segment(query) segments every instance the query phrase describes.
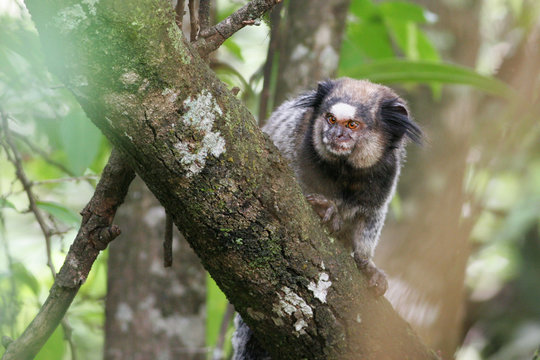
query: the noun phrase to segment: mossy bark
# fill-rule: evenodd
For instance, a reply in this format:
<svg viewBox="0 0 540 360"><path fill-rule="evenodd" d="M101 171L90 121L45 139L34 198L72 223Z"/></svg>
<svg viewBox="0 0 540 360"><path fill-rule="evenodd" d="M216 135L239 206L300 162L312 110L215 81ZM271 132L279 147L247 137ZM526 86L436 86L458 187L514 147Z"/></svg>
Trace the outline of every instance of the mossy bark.
<svg viewBox="0 0 540 360"><path fill-rule="evenodd" d="M225 87L192 49L175 25L173 8L166 0L47 1L34 0L26 2L41 37L50 68L73 92L89 117L116 147L126 154L132 167L154 193L201 259L206 268L257 336L276 359L433 359L437 357L423 346L404 321L395 314L384 298L376 299L369 292L347 249L327 236L304 199L288 167L272 144L262 135L248 111Z"/></svg>

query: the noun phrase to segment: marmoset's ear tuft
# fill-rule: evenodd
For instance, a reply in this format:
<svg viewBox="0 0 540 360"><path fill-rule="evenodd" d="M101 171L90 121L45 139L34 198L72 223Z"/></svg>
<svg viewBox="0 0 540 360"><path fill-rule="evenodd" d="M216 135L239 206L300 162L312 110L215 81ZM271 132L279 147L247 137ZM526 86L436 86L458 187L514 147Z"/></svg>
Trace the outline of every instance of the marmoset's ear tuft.
<svg viewBox="0 0 540 360"><path fill-rule="evenodd" d="M408 110L404 102L399 98L396 98L388 100L382 102L380 114L383 125L387 133L390 135L391 141L399 141L403 136L407 136L411 140L418 144L422 144L423 133L419 127L411 118Z"/></svg>
<svg viewBox="0 0 540 360"><path fill-rule="evenodd" d="M297 103L297 107L308 108L312 108L316 111L320 106L324 100L335 86L335 82L331 80L326 80L318 83L317 89L301 95Z"/></svg>

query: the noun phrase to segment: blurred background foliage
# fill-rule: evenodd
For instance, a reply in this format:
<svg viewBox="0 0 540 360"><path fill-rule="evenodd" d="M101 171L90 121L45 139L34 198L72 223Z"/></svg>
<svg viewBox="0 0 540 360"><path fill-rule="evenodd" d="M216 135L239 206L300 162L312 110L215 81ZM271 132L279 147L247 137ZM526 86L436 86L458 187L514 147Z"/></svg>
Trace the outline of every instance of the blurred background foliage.
<svg viewBox="0 0 540 360"><path fill-rule="evenodd" d="M348 13L346 32L340 54L338 74L396 85L405 92L419 93L436 103L445 101L445 91L464 94L474 93L482 110L472 123L459 124L469 146L463 175L461 222L470 224L469 243L471 251L466 270L466 314L463 318L457 358L463 360L488 359L530 359L540 343L540 93L538 72L528 74L533 85L526 88L527 96L520 92L521 83L513 83L504 73L504 60L518 52L526 39L536 39L536 47L540 47L540 3L534 0L460 0L451 6L478 8L478 27L469 29L479 39L473 67L462 66L448 55L455 39L450 29L442 32L440 24L447 14L430 12L422 2L353 0ZM110 145L88 119L68 90L46 70L40 48L38 36L22 3L15 0L5 0L0 3L0 108L2 125L0 161L0 334L15 337L22 332L45 298L52 283L48 261L59 267L79 225L79 212L87 202L110 152ZM106 294L107 252L99 259L67 314L68 323L57 330L40 353L39 359L70 359L74 350L80 359L95 359L97 351L103 347L104 301ZM266 59L270 31L266 21L259 26L246 28L227 40L212 59L212 66L223 81L242 90L240 96L256 115L258 100L263 84L263 65ZM209 357L216 342L228 301L210 279L207 284L206 344ZM38 206L52 232L50 258L47 253L44 237L29 206L27 195L17 177L12 158L20 157ZM400 191L392 205L391 223L403 221L409 208ZM219 0L215 18L220 20L242 5L242 1ZM429 132L438 114L423 114L417 118ZM405 193L408 182L423 181L428 175L407 175L403 180ZM429 141L423 151L428 152L439 145ZM8 146L8 137L15 147ZM435 180L438 174L429 174Z"/></svg>

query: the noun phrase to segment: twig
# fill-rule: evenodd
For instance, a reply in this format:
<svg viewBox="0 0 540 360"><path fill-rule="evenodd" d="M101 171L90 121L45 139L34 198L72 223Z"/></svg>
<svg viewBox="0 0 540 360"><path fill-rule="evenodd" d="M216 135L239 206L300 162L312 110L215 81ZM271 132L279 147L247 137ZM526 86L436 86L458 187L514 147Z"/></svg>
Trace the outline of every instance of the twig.
<svg viewBox="0 0 540 360"><path fill-rule="evenodd" d="M182 29L182 24L184 13L185 4L185 0L178 0L175 9L176 15L175 19L177 24L180 29L181 31Z"/></svg>
<svg viewBox="0 0 540 360"><path fill-rule="evenodd" d="M266 60L263 71L263 86L260 97L258 120L261 128L264 124L267 115L268 103L270 96L270 88L272 81L272 72L274 61L274 55L279 45L280 38L281 10L283 3L279 3L271 12L270 19L271 28L270 33L270 40L268 48Z"/></svg>
<svg viewBox="0 0 540 360"><path fill-rule="evenodd" d="M36 198L32 190L33 183L28 179L22 165L22 161L17 149L11 137L11 133L6 115L0 111L0 114L2 118L2 127L4 131L4 137L5 141L2 141L2 145L6 153L8 159L15 167L17 177L23 186L25 192L29 201L29 208L36 219L44 236L46 245L47 264L54 280L56 276L56 271L52 260L51 247L51 238L57 231L50 227L46 222L41 212L38 208L36 202ZM76 360L75 347L71 334L72 332L67 320L66 318L62 323L62 327L64 331L64 336L71 350L72 356L72 360Z"/></svg>
<svg viewBox="0 0 540 360"><path fill-rule="evenodd" d="M195 0L189 0L188 4L190 20L190 41L193 42L197 40L198 34L199 33L198 14L196 13L195 4Z"/></svg>
<svg viewBox="0 0 540 360"><path fill-rule="evenodd" d="M50 291L50 294L37 315L19 338L9 344L1 360L24 359L32 359L46 342L63 317L80 287L87 277L92 265L101 251L120 234L120 230L112 222L117 209L123 201L130 183L134 177L134 173L118 151L113 150L92 198L82 212L82 220L80 229L71 247Z"/></svg>
<svg viewBox="0 0 540 360"><path fill-rule="evenodd" d="M94 175L84 175L86 176L70 177L60 178L35 181L32 182L32 185L39 185L50 184L67 182L76 181L98 180L100 176Z"/></svg>
<svg viewBox="0 0 540 360"><path fill-rule="evenodd" d="M67 174L71 176L75 176L75 174L70 170L62 164L50 158L50 156L44 151L36 146L24 136L15 132L11 133L18 138L18 139L24 143L33 151L39 155L48 163L56 167Z"/></svg>
<svg viewBox="0 0 540 360"><path fill-rule="evenodd" d="M282 2L282 0L252 0L244 6L216 25L207 29L199 33L199 38L193 45L203 58L220 47L227 38L253 21L259 18L277 4Z"/></svg>
<svg viewBox="0 0 540 360"><path fill-rule="evenodd" d="M200 0L199 5L199 20L200 32L202 32L209 28L210 24L210 0Z"/></svg>
<svg viewBox="0 0 540 360"><path fill-rule="evenodd" d="M224 351L224 347L226 334L234 312L234 306L228 303L220 325L219 336L215 347L213 353L213 360L222 360L225 356Z"/></svg>
<svg viewBox="0 0 540 360"><path fill-rule="evenodd" d="M35 196L32 191L32 183L28 179L22 165L22 161L17 149L12 139L8 123L7 116L2 112L0 112L2 120L2 127L4 131L4 140L2 143L8 159L15 167L16 172L16 176L21 183L29 201L29 208L36 219L45 238L47 258L47 264L54 278L56 275L55 267L52 261L51 248L51 235L53 231L46 222L36 203Z"/></svg>
<svg viewBox="0 0 540 360"><path fill-rule="evenodd" d="M166 215L165 234L163 246L164 250L164 267L171 267L173 260L173 251L172 247L173 235L173 221L171 215L167 213Z"/></svg>
<svg viewBox="0 0 540 360"><path fill-rule="evenodd" d="M61 325L64 331L64 339L68 342L70 350L72 360L76 360L77 359L75 346L72 340L72 335L73 329L69 323L69 322L66 316L65 315L61 322Z"/></svg>

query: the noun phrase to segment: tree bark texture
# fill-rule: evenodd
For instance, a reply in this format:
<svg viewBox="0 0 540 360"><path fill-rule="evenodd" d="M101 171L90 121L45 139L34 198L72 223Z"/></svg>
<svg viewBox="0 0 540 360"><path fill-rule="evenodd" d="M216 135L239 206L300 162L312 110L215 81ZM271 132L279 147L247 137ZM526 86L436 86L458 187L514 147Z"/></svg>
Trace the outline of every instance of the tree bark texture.
<svg viewBox="0 0 540 360"><path fill-rule="evenodd" d="M130 164L166 209L200 258L203 264L257 336L276 359L436 359L435 355L424 347L405 322L394 313L389 303L372 296L348 251L326 235L305 200L290 170L270 141L262 135L246 108L229 92L186 41L175 23L173 10L169 2L159 0L79 2L60 0L45 3L35 0L27 3L40 35L50 68L73 92L88 115L114 145L128 155Z"/></svg>
<svg viewBox="0 0 540 360"><path fill-rule="evenodd" d="M165 213L163 208L138 177L133 183L125 202L116 217L116 222L123 231L122 235L109 247L108 268L108 287L106 303L105 344L105 360L138 359L171 359L202 360L207 358L205 348L205 326L206 274L198 258L182 236L176 233L173 239L173 267L164 268L161 243L164 237L165 225Z"/></svg>
<svg viewBox="0 0 540 360"><path fill-rule="evenodd" d="M289 97L296 94L298 90L314 88L318 81L336 77L340 52L350 0L296 0L289 1L282 30L281 43L279 50L279 68L274 100L276 107Z"/></svg>

